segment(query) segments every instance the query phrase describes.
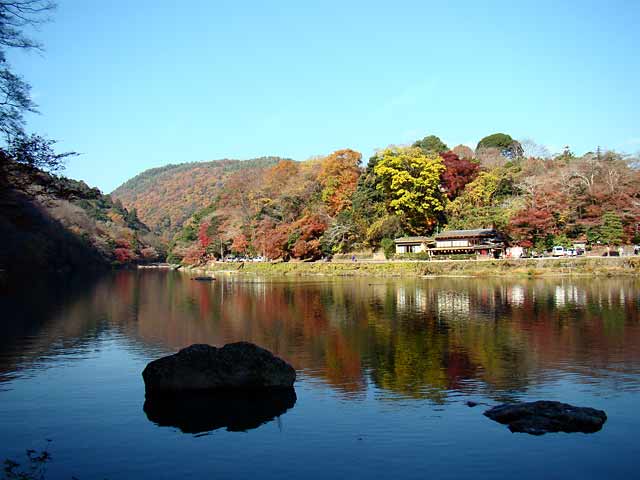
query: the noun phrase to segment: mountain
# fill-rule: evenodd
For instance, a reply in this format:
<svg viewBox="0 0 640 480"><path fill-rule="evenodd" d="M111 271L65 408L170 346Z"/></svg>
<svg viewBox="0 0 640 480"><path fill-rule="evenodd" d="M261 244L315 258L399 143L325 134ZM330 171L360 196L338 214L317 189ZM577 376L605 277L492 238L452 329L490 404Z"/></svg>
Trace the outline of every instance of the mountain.
<svg viewBox="0 0 640 480"><path fill-rule="evenodd" d="M135 210L129 211L121 203L80 181L56 176L23 164L12 164L0 176L0 235L3 240L0 250L0 269L15 274L22 272L39 274L53 271L67 273L74 271L93 270L103 267L159 260L164 256L163 244L136 215Z"/></svg>
<svg viewBox="0 0 640 480"><path fill-rule="evenodd" d="M248 178L276 164L282 159L278 157L262 157L249 160L239 160L225 159L206 162L197 162L178 164L172 164L162 167L147 170L127 181L112 192L112 197L121 201L126 208L135 210L140 219L154 231L168 241L195 212L210 205L224 186L230 175L242 169L244 177Z"/></svg>

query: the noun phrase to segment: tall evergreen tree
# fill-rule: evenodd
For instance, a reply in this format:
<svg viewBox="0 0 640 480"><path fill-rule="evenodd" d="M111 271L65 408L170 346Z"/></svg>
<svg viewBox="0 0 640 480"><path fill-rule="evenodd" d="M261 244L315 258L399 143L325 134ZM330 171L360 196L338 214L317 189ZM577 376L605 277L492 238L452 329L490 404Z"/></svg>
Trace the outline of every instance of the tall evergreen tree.
<svg viewBox="0 0 640 480"><path fill-rule="evenodd" d="M600 241L607 245L620 245L622 242L624 234L623 226L621 218L615 213L611 211L604 212L602 219L602 223L599 230Z"/></svg>

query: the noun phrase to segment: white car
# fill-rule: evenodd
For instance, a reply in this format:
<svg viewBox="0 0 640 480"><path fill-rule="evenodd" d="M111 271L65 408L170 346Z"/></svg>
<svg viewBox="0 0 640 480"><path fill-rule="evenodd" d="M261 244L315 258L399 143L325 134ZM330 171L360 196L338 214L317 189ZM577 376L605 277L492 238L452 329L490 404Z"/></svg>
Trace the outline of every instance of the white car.
<svg viewBox="0 0 640 480"><path fill-rule="evenodd" d="M565 256L565 248L562 246L554 246L552 250L552 256L557 257L561 256Z"/></svg>

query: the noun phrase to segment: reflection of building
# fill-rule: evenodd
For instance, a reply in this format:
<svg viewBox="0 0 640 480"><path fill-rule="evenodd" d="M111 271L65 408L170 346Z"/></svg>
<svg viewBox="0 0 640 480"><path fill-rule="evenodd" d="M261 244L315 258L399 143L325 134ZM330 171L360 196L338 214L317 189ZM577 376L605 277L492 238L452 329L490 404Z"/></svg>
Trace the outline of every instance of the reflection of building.
<svg viewBox="0 0 640 480"><path fill-rule="evenodd" d="M586 296L584 291L578 289L576 285L569 284L563 285L565 284L556 286L555 291L555 305L559 307L564 306L567 304L571 304L582 305L586 304Z"/></svg>
<svg viewBox="0 0 640 480"><path fill-rule="evenodd" d="M438 291L436 297L437 311L439 315L458 317L463 316L468 317L470 313L470 300L468 292Z"/></svg>
<svg viewBox="0 0 640 480"><path fill-rule="evenodd" d="M509 292L509 303L513 306L521 306L524 304L525 296L525 288L521 285L513 285Z"/></svg>
<svg viewBox="0 0 640 480"><path fill-rule="evenodd" d="M406 311L410 312L415 311L425 311L427 307L428 303L427 293L424 289L417 287L414 289L408 289L402 286L397 289L396 296L396 304L399 311Z"/></svg>
<svg viewBox="0 0 640 480"><path fill-rule="evenodd" d="M402 254L403 253L417 253L424 252L428 250L429 246L433 245L434 241L433 238L420 236L414 237L402 237L395 240L396 249L396 253Z"/></svg>

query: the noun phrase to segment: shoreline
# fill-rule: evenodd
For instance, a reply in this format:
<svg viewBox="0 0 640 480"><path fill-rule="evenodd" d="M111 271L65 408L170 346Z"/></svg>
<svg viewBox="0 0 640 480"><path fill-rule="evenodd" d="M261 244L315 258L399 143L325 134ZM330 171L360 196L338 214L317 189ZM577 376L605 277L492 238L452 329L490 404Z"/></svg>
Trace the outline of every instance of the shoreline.
<svg viewBox="0 0 640 480"><path fill-rule="evenodd" d="M465 260L424 261L334 262L247 262L243 263L223 262L211 262L205 265L190 267L181 267L179 271L196 274L239 273L273 276L328 276L351 277L361 276L380 277L463 277L469 278L503 276L515 277L584 276L598 277L603 276L640 276L640 256L630 257L593 257L571 258Z"/></svg>

